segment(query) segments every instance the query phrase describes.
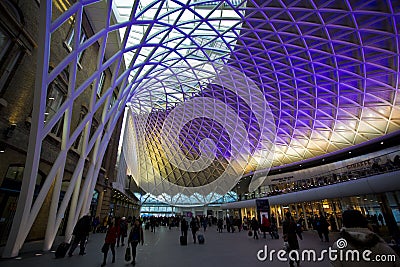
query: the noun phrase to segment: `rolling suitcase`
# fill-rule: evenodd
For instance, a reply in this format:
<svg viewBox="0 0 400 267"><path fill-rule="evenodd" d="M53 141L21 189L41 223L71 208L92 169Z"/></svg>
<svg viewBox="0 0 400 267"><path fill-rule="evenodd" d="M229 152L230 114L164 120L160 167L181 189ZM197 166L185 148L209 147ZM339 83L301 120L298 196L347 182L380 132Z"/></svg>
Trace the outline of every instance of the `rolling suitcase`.
<svg viewBox="0 0 400 267"><path fill-rule="evenodd" d="M58 246L56 251L55 254L55 258L64 258L70 246L70 244L68 243L62 242L64 243L62 243Z"/></svg>
<svg viewBox="0 0 400 267"><path fill-rule="evenodd" d="M183 245L187 245L187 237L183 236L180 236L180 244Z"/></svg>
<svg viewBox="0 0 400 267"><path fill-rule="evenodd" d="M200 234L197 236L198 240L199 245L200 244L204 244L205 240L203 235Z"/></svg>

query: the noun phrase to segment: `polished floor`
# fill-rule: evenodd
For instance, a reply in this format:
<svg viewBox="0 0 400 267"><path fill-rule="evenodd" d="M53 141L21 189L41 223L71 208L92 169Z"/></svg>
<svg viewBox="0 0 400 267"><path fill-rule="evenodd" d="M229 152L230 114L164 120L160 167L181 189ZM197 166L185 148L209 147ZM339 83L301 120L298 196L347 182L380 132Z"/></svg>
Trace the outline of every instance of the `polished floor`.
<svg viewBox="0 0 400 267"><path fill-rule="evenodd" d="M205 238L205 245L194 244L191 235L188 236L188 246L180 246L179 241L180 232L176 227L170 230L166 227L157 227L155 233L145 230L145 242L144 246L138 246L138 252L136 260L136 266L163 267L172 267L188 266L192 267L219 266L239 267L246 266L289 266L288 262L279 262L276 257L272 262L266 261L262 262L257 259L257 252L263 248L266 243L269 250L273 249L278 250L283 248L283 242L282 238L273 241L268 235L266 239L253 240L253 238L249 238L246 231L231 233L224 232L219 234L214 227L208 228L204 234ZM95 234L90 236L87 246L86 255L82 256L78 256L79 248L76 249L72 258L66 257L62 259L55 259L54 252L50 252L44 253L40 251L40 242L35 242L24 245L19 257L15 259L4 259L0 260L0 266L9 267L35 266L39 267L62 267L81 266L83 267L100 266L102 262L102 254L100 250L103 244L105 234ZM303 233L303 241L299 240L301 249L315 249L319 251L330 246L335 238L331 233L331 243L324 243L320 241L317 235L314 231L308 231ZM108 261L106 266L112 267L129 266L124 261L124 255L125 247L118 247L116 250L117 257L115 263L111 263L111 252L109 252ZM303 262L300 266L329 266L329 262L326 258L323 262Z"/></svg>

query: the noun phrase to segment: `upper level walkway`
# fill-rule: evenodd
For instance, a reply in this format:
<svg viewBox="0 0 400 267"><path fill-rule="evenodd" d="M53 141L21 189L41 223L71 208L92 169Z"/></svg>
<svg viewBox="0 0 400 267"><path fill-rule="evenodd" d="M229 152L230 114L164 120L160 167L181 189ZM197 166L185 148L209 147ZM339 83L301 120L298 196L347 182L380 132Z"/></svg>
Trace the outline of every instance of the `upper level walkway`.
<svg viewBox="0 0 400 267"><path fill-rule="evenodd" d="M273 240L267 235L266 239L261 238L257 240L249 238L246 231L231 233L226 232L218 233L215 227L208 228L206 232L199 231L205 235L205 245L194 244L190 231L188 235L188 246L181 246L179 242L180 230L175 227L170 230L166 227L157 227L155 233L145 230L145 246L138 246L138 252L136 260L136 266L161 267L173 267L188 266L192 267L219 266L239 267L248 266L289 266L289 262L279 262L275 255L274 262L260 262L257 258L257 252L267 244L269 250L273 249L278 250L283 248L282 233L279 240ZM25 244L21 250L20 257L16 259L6 259L0 260L0 267L63 267L80 266L84 267L101 266L102 260L102 254L100 250L103 244L105 234L91 234L87 244L86 255L78 256L79 248L75 250L73 258L66 257L62 259L55 259L53 252L43 253L40 249L41 242L33 242ZM299 240L301 249L316 249L317 253L323 249L327 249L336 239L331 233L331 243L324 243L320 241L315 231L308 231L303 233L303 240ZM124 261L124 255L125 247L117 247L116 252L116 262L111 264L111 250L109 253L107 266L116 267L128 266ZM326 258L323 262L303 262L300 266L329 266L329 262Z"/></svg>

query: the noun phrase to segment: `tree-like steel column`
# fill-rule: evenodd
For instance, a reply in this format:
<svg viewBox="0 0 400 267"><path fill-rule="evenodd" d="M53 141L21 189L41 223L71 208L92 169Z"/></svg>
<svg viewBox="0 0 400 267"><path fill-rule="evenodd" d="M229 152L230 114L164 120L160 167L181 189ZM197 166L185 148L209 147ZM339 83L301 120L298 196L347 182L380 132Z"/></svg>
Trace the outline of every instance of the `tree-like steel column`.
<svg viewBox="0 0 400 267"><path fill-rule="evenodd" d="M39 162L42 143L41 132L44 122L44 115L46 99L46 91L41 89L48 87L44 78L48 70L49 51L50 49L49 45L50 37L48 34L51 20L51 1L42 1L40 8L39 24L40 26L38 44L38 60L37 64L38 68L36 75L35 90L32 117L32 123L30 132L28 149L23 178L23 181L15 215L11 229L10 234L3 252L3 257L16 257L26 237L25 232L26 223L31 215L31 209Z"/></svg>

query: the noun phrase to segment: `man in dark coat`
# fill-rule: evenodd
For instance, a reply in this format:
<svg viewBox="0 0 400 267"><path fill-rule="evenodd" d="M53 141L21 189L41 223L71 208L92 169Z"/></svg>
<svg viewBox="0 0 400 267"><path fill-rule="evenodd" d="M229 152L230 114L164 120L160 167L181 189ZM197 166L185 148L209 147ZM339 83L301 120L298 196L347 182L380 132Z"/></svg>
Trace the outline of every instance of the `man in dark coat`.
<svg viewBox="0 0 400 267"><path fill-rule="evenodd" d="M253 231L253 239L259 239L258 234L259 227L259 223L257 219L254 216L251 221L251 228Z"/></svg>
<svg viewBox="0 0 400 267"><path fill-rule="evenodd" d="M190 223L190 226L192 233L194 243L196 243L196 233L199 229L198 223L196 219L193 216L192 219Z"/></svg>
<svg viewBox="0 0 400 267"><path fill-rule="evenodd" d="M91 230L91 218L88 214L79 219L73 230L74 239L71 245L68 255L71 257L78 244L80 244L80 251L79 255L83 255L86 254L85 251L85 246L86 240Z"/></svg>
<svg viewBox="0 0 400 267"><path fill-rule="evenodd" d="M317 222L317 231L319 236L321 240L322 243L323 239L323 235L325 239L325 242L329 242L329 230L328 228L330 224L327 221L325 217L321 214Z"/></svg>
<svg viewBox="0 0 400 267"><path fill-rule="evenodd" d="M288 243L288 253L293 250L297 250L299 249L299 245L297 237L297 225L293 218L289 212L288 211L285 215L285 220L283 223L283 237L284 241ZM291 258L289 262L289 263L291 267L294 266L294 262ZM298 259L296 261L298 267L300 264L300 260Z"/></svg>
<svg viewBox="0 0 400 267"><path fill-rule="evenodd" d="M189 226L188 225L187 221L183 218L182 217L181 226L181 235L185 237L186 238L187 238L187 234Z"/></svg>

